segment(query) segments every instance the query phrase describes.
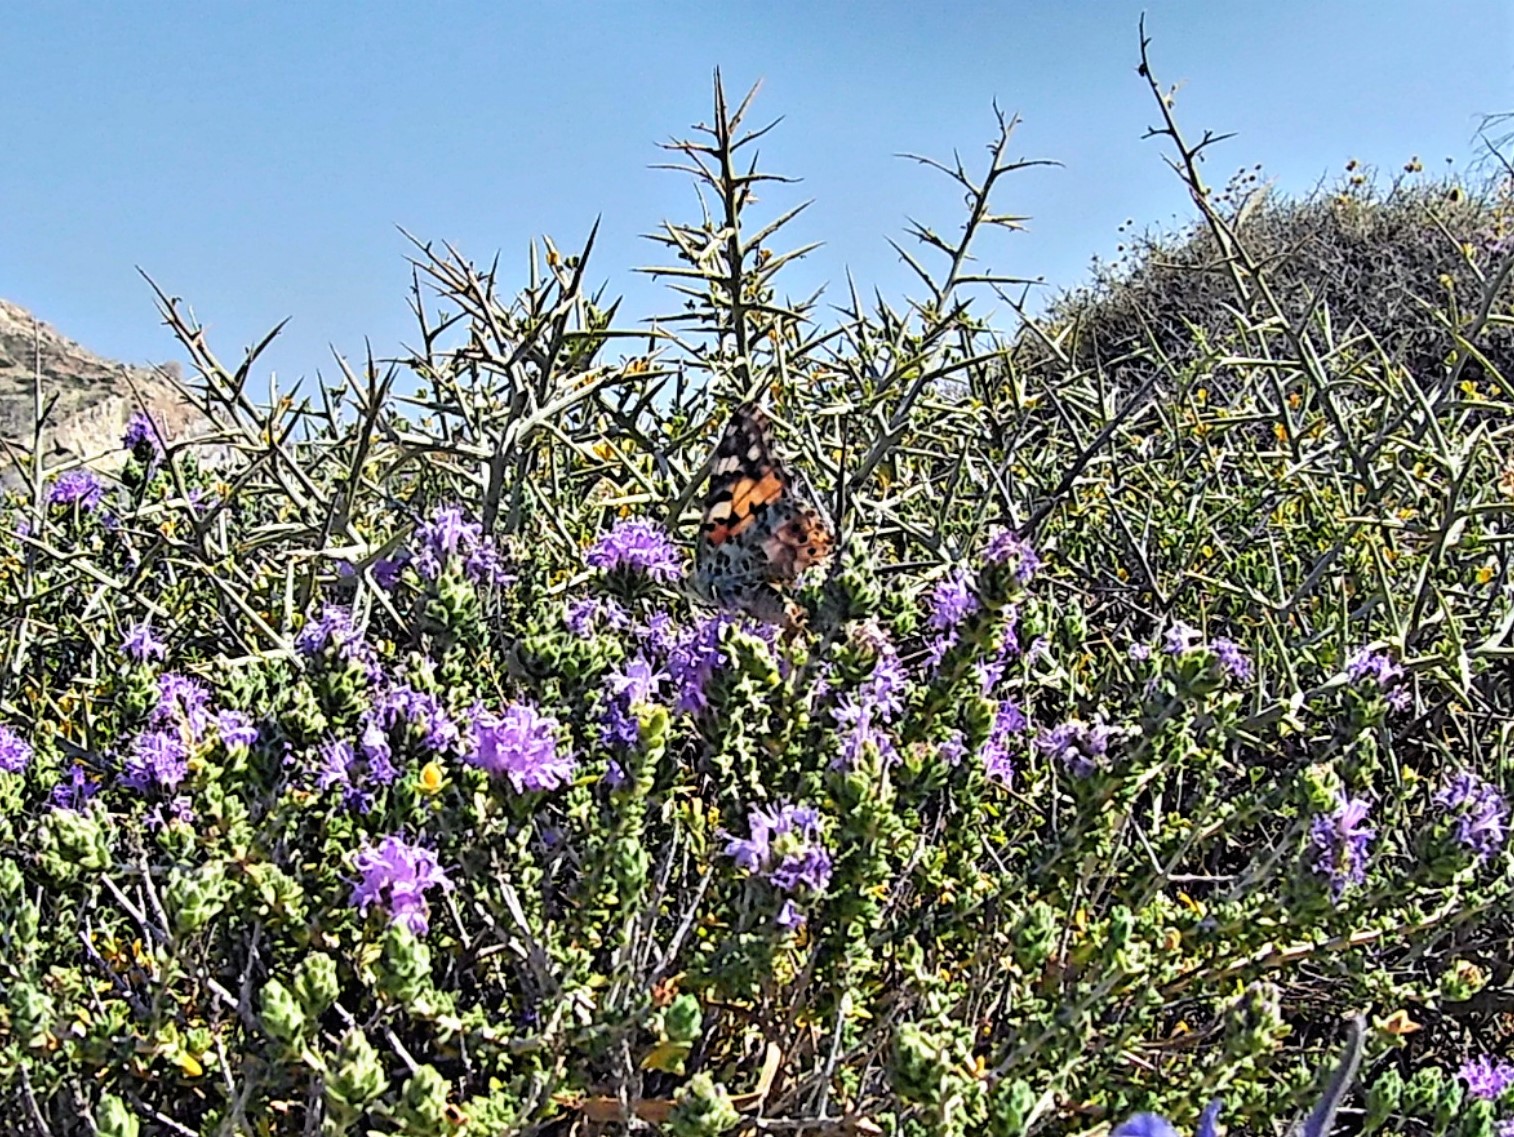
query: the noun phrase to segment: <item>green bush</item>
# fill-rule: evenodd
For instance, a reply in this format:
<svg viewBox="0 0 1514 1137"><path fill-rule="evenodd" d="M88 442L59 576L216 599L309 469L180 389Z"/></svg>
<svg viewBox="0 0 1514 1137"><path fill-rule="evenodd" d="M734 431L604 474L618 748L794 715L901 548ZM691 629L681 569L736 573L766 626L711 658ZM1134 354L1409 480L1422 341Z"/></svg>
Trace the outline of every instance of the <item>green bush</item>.
<svg viewBox="0 0 1514 1137"><path fill-rule="evenodd" d="M444 314L423 303L417 353L389 365L370 359L312 397L258 406L245 395L259 353L228 369L174 298L161 308L199 371L192 392L234 460L214 467L135 422L120 477L37 471L0 550L0 988L0 1081L7 1132L495 1134L650 1119L677 1134L717 1134L760 1114L826 1131L943 1134L1080 1133L1149 1110L1191 1129L1212 1099L1235 1131L1263 1132L1308 1108L1347 1014L1367 1015L1361 1078L1345 1107L1369 1129L1408 1133L1492 1133L1513 1068L1462 1061L1501 1005L1508 929L1509 514L1514 487L1498 341L1508 327L1508 250L1487 246L1440 292L1412 196L1354 196L1367 262L1396 264L1427 305L1390 308L1372 284L1299 312L1309 274L1271 251L1333 232L1329 205L1268 205L1244 223L1214 207L1181 255L1226 260L1192 295L1153 244L1120 281L1007 333L982 310L996 274L966 268L1003 176L1012 124L1001 120L986 175L956 169L973 218L955 243L922 226L918 299L834 313L779 293L781 222L752 218L756 135L718 91L713 128L674 148L713 207L660 233L679 311L633 335L588 287L587 259L546 243L514 298L452 251L417 250ZM691 521L716 430L756 396L838 532L835 558L794 590L804 626L786 630L704 607L686 586L686 554L670 535ZM1495 194L1468 193L1452 235L1498 224ZM1180 169L1193 153L1167 119Z"/></svg>

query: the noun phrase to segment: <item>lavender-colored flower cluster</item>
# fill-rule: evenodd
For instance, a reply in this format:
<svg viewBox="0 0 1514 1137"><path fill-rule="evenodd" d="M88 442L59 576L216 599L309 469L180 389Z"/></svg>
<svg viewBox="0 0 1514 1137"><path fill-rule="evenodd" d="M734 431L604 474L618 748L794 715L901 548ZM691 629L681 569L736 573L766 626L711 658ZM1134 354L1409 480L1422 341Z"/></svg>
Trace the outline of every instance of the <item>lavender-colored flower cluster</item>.
<svg viewBox="0 0 1514 1137"><path fill-rule="evenodd" d="M33 759L33 747L8 727L0 724L0 771L13 774L23 773Z"/></svg>
<svg viewBox="0 0 1514 1137"><path fill-rule="evenodd" d="M682 558L677 547L664 530L649 520L641 518L628 518L618 522L591 545L584 558L590 567L608 571L619 570L642 573L654 580L668 582L678 579L682 573Z"/></svg>
<svg viewBox="0 0 1514 1137"><path fill-rule="evenodd" d="M927 640L924 666L927 674L933 673L940 665L945 656L959 641L961 624L982 606L973 589L972 575L967 569L959 567L935 583L927 600L927 624L936 634Z"/></svg>
<svg viewBox="0 0 1514 1137"><path fill-rule="evenodd" d="M147 730L134 739L121 779L122 783L139 792L145 793L155 788L173 791L188 774L188 762L191 751L190 741L178 730Z"/></svg>
<svg viewBox="0 0 1514 1137"><path fill-rule="evenodd" d="M605 745L628 749L636 745L640 736L637 708L655 701L669 677L667 673L658 669L645 655L637 654L607 676L608 697L601 721L601 740Z"/></svg>
<svg viewBox="0 0 1514 1137"><path fill-rule="evenodd" d="M1475 1098L1482 1100L1495 1101L1503 1097L1514 1084L1514 1065L1485 1055L1466 1060L1457 1073L1467 1084L1469 1093Z"/></svg>
<svg viewBox="0 0 1514 1137"><path fill-rule="evenodd" d="M1018 705L1006 697L999 702L988 737L980 749L979 754L986 777L1005 785L1010 784L1014 771L1014 754L1017 748L1016 738L1028 729L1028 720Z"/></svg>
<svg viewBox="0 0 1514 1137"><path fill-rule="evenodd" d="M99 505L105 489L93 472L83 469L75 469L58 476L48 487L46 499L49 504L66 506L77 504L86 511L92 511Z"/></svg>
<svg viewBox="0 0 1514 1137"><path fill-rule="evenodd" d="M1103 764L1111 740L1117 731L1101 721L1089 724L1076 720L1070 720L1047 731L1040 732L1036 739L1037 749L1062 764L1076 777L1084 778L1092 775Z"/></svg>
<svg viewBox="0 0 1514 1137"><path fill-rule="evenodd" d="M897 747L887 728L904 710L904 697L909 681L908 674L887 634L874 625L865 625L857 634L876 655L872 671L855 692L843 695L831 713L840 730L840 749L832 764L833 768L853 770L872 748L886 764L898 761Z"/></svg>
<svg viewBox="0 0 1514 1137"><path fill-rule="evenodd" d="M148 717L147 729L136 736L124 761L120 779L123 784L141 793L156 789L172 791L187 777L189 759L194 749L204 738L213 718L209 707L211 691L200 681L178 673L168 672L158 676L158 700Z"/></svg>
<svg viewBox="0 0 1514 1137"><path fill-rule="evenodd" d="M1498 852L1507 840L1509 808L1506 798L1498 789L1471 771L1463 770L1452 775L1434 798L1435 803L1454 816L1457 840L1480 860L1485 860Z"/></svg>
<svg viewBox="0 0 1514 1137"><path fill-rule="evenodd" d="M975 666L981 693L985 696L993 695L1002 682L1011 660L1020 656L1021 652L1018 636L1018 606L1010 605L1004 611L1004 624L1000 632L999 646L994 652L978 662ZM1036 645L1045 645L1044 637L1039 637Z"/></svg>
<svg viewBox="0 0 1514 1137"><path fill-rule="evenodd" d="M1253 676L1253 665L1239 644L1227 637L1215 637L1210 642L1210 648L1218 659L1222 671L1229 677L1238 682L1248 682Z"/></svg>
<svg viewBox="0 0 1514 1137"><path fill-rule="evenodd" d="M1203 635L1198 629L1182 621L1175 621L1163 635L1163 651L1167 654L1176 656L1185 654L1195 649L1203 640Z"/></svg>
<svg viewBox="0 0 1514 1137"><path fill-rule="evenodd" d="M363 738L357 747L345 740L331 739L322 744L318 752L318 764L315 774L315 783L321 791L339 788L345 807L357 813L368 813L374 805L374 787L388 787L398 778L398 772L392 761L387 741L381 736L377 739Z"/></svg>
<svg viewBox="0 0 1514 1137"><path fill-rule="evenodd" d="M361 629L357 628L351 610L337 605L326 605L317 619L307 624L296 637L295 648L308 657L320 656L329 650L338 658L361 668L371 681L377 681L382 674L377 654L367 642Z"/></svg>
<svg viewBox="0 0 1514 1137"><path fill-rule="evenodd" d="M497 545L485 538L482 523L467 520L461 508L454 506L445 506L437 509L430 518L418 525L415 535L419 545L412 562L422 577L433 581L439 578L452 558L460 558L464 577L476 583L506 584L515 578L504 568Z"/></svg>
<svg viewBox="0 0 1514 1137"><path fill-rule="evenodd" d="M556 719L541 714L531 703L514 703L498 716L479 708L474 711L472 726L472 747L464 760L494 775L507 778L517 793L552 790L571 782L577 764L570 752L563 749L558 738L560 727Z"/></svg>
<svg viewBox="0 0 1514 1137"><path fill-rule="evenodd" d="M1330 814L1317 814L1311 822L1310 841L1315 851L1314 870L1329 881L1333 898L1338 902L1348 886L1361 884L1365 879L1370 843L1377 833L1367 823L1369 807L1365 799L1342 797L1339 807Z"/></svg>
<svg viewBox="0 0 1514 1137"><path fill-rule="evenodd" d="M1386 694L1388 704L1397 710L1403 710L1408 706L1412 696L1409 687L1401 683L1406 674L1401 666L1384 653L1363 648L1353 654L1347 662L1345 672L1352 683L1369 685Z"/></svg>
<svg viewBox="0 0 1514 1137"><path fill-rule="evenodd" d="M156 636L149 622L144 621L129 628L122 641L122 652L130 659L139 664L155 658L161 660L166 659L167 645Z"/></svg>
<svg viewBox="0 0 1514 1137"><path fill-rule="evenodd" d="M381 731L386 737L390 731L401 730L422 750L429 754L438 756L454 752L461 742L461 730L438 698L429 692L417 690L406 684L394 684L376 698L371 709L363 717L362 731L365 737Z"/></svg>
<svg viewBox="0 0 1514 1137"><path fill-rule="evenodd" d="M777 891L789 895L778 915L778 925L788 928L798 927L806 919L792 900L795 895L821 893L829 884L833 867L830 855L823 843L819 812L810 807L785 804L769 810L754 808L748 815L750 837L730 839L725 850L740 868L767 880Z"/></svg>
<svg viewBox="0 0 1514 1137"><path fill-rule="evenodd" d="M429 906L425 898L425 892L434 887L449 889L453 886L441 869L434 852L392 835L386 837L376 846L365 847L354 854L354 865L361 875L352 892L351 903L365 914L375 904L388 913L391 923L403 925L419 938L429 931Z"/></svg>
<svg viewBox="0 0 1514 1137"><path fill-rule="evenodd" d="M701 713L708 705L707 687L711 677L728 663L721 641L724 629L735 620L724 612L701 617L680 631L667 654L666 668L673 685L675 710L681 713Z"/></svg>
<svg viewBox="0 0 1514 1137"><path fill-rule="evenodd" d="M937 581L931 591L928 604L929 610L927 622L930 627L939 631L953 630L982 606L972 589L970 573L964 568L959 568Z"/></svg>
<svg viewBox="0 0 1514 1137"><path fill-rule="evenodd" d="M139 411L133 415L127 424L121 440L123 446L128 449L137 460L145 466L150 466L161 460L163 453L154 423L145 413Z"/></svg>
<svg viewBox="0 0 1514 1137"><path fill-rule="evenodd" d="M1141 1113L1131 1117L1113 1130L1110 1137L1178 1137L1178 1131L1165 1117L1150 1113ZM1218 1116L1222 1105L1219 1101L1213 1101L1202 1113L1193 1137L1216 1137Z"/></svg>
<svg viewBox="0 0 1514 1137"><path fill-rule="evenodd" d="M66 809L82 813L87 802L100 791L100 783L89 777L86 768L76 760L50 791L49 799L52 806L57 809Z"/></svg>
<svg viewBox="0 0 1514 1137"><path fill-rule="evenodd" d="M572 634L581 638L588 638L593 635L602 627L614 631L621 631L630 627L630 615L623 606L613 599L593 596L583 596L568 603L564 622Z"/></svg>
<svg viewBox="0 0 1514 1137"><path fill-rule="evenodd" d="M1238 642L1228 637L1216 636L1206 642L1204 635L1200 630L1184 621L1173 621L1161 636L1161 650L1169 656L1181 657L1204 647L1213 654L1221 672L1235 682L1249 682L1255 673L1252 662ZM1134 661L1141 662L1151 658L1151 649L1148 644L1136 643L1129 648L1128 655Z"/></svg>
<svg viewBox="0 0 1514 1137"><path fill-rule="evenodd" d="M216 716L217 732L223 746L228 753L248 750L257 740L260 734L248 715L240 711L228 709L219 711Z"/></svg>

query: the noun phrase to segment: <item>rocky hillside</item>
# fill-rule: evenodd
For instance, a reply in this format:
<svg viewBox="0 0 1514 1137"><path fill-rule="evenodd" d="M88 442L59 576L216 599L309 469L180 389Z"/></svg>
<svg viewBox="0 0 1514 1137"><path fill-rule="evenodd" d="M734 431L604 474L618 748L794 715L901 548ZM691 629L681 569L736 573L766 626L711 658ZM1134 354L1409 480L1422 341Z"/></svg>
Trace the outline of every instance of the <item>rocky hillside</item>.
<svg viewBox="0 0 1514 1137"><path fill-rule="evenodd" d="M13 303L0 298L0 437L29 451L34 433L34 375L40 366L44 401L57 397L44 437L44 458L49 466L74 458L93 459L106 468L122 460L119 440L126 422L138 407L137 395L171 442L203 432L206 421L178 392L170 381L149 369L128 366L96 355ZM14 462L0 449L0 475L15 475Z"/></svg>

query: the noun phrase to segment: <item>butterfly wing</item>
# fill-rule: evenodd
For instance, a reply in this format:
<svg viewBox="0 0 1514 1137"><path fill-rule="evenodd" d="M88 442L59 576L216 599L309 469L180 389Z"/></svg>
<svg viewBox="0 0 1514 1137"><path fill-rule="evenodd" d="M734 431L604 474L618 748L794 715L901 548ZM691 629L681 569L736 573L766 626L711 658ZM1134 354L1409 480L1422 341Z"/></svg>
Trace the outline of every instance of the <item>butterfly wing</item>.
<svg viewBox="0 0 1514 1137"><path fill-rule="evenodd" d="M753 404L738 409L724 432L713 457L696 552L696 576L703 591L720 606L758 613L752 605L763 592L763 600L778 600L769 585L787 583L827 556L833 543L831 532L817 510L797 494L793 482L772 453L767 416ZM773 606L765 602L760 604L764 614Z"/></svg>

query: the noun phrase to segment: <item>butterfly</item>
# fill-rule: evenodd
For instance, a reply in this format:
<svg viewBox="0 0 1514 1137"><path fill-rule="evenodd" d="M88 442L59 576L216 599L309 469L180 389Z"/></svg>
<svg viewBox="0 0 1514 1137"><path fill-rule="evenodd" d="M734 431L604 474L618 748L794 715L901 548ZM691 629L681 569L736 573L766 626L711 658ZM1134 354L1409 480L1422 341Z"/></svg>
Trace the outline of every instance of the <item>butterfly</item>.
<svg viewBox="0 0 1514 1137"><path fill-rule="evenodd" d="M834 532L813 501L801 495L795 481L774 457L768 416L753 402L736 410L714 452L696 547L693 583L696 592L723 610L746 613L764 622L797 627L798 607L785 599L778 587L791 583L806 569L825 561L834 545Z"/></svg>

